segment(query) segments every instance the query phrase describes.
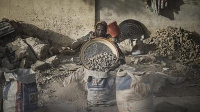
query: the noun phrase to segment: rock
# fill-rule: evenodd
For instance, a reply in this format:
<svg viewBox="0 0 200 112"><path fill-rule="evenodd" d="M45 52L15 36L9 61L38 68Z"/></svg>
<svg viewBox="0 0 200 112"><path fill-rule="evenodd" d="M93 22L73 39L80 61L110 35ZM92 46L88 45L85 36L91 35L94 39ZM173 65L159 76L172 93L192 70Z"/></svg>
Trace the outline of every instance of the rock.
<svg viewBox="0 0 200 112"><path fill-rule="evenodd" d="M13 50L11 51L15 53L15 58L18 60L20 60L24 58L28 58L32 60L34 63L37 59L27 44L20 38L19 38L13 42L10 43L6 45L8 48L8 49Z"/></svg>
<svg viewBox="0 0 200 112"><path fill-rule="evenodd" d="M32 61L28 61L28 60L24 58L25 59L22 59L21 63L20 61L20 66L18 67L23 68L27 68L32 67L30 66L34 63Z"/></svg>
<svg viewBox="0 0 200 112"><path fill-rule="evenodd" d="M0 46L0 53L5 53L5 47Z"/></svg>
<svg viewBox="0 0 200 112"><path fill-rule="evenodd" d="M8 58L3 58L2 60L2 64L1 64L3 68L6 68L10 70L14 69L14 66L9 62Z"/></svg>
<svg viewBox="0 0 200 112"><path fill-rule="evenodd" d="M133 49L133 45L130 40L131 39L125 39L125 40L119 43L118 45L122 52L125 54L131 53L132 49Z"/></svg>
<svg viewBox="0 0 200 112"><path fill-rule="evenodd" d="M128 65L129 64L133 61L134 61L134 57L130 56L125 56L125 61Z"/></svg>
<svg viewBox="0 0 200 112"><path fill-rule="evenodd" d="M65 49L67 50L62 50L58 51L61 53L59 54L69 55L73 55L77 52L75 50L71 50Z"/></svg>
<svg viewBox="0 0 200 112"><path fill-rule="evenodd" d="M155 111L156 112L187 112L188 109L184 107L176 105L166 102L163 102L161 103L157 105L156 104Z"/></svg>
<svg viewBox="0 0 200 112"><path fill-rule="evenodd" d="M5 79L3 71L0 70L0 83L2 83L6 80Z"/></svg>
<svg viewBox="0 0 200 112"><path fill-rule="evenodd" d="M168 68L163 68L163 71L168 71L170 69Z"/></svg>
<svg viewBox="0 0 200 112"><path fill-rule="evenodd" d="M37 38L30 37L25 40L28 45L30 46L34 53L37 57L37 58L41 60L47 57L48 56L49 48L49 44L46 44L41 41Z"/></svg>
<svg viewBox="0 0 200 112"><path fill-rule="evenodd" d="M3 53L0 53L0 58L2 58L4 56Z"/></svg>
<svg viewBox="0 0 200 112"><path fill-rule="evenodd" d="M52 55L58 54L59 52L58 48L55 46L51 46L49 49L49 53Z"/></svg>
<svg viewBox="0 0 200 112"><path fill-rule="evenodd" d="M60 62L59 58L57 56L53 56L47 59L46 60L45 62L51 65L51 66L55 66L59 64Z"/></svg>
<svg viewBox="0 0 200 112"><path fill-rule="evenodd" d="M143 63L152 63L156 61L156 58L154 56L150 55L142 55L142 57L140 57L140 62Z"/></svg>
<svg viewBox="0 0 200 112"><path fill-rule="evenodd" d="M43 61L38 61L40 60L36 61L37 62L30 67L34 70L44 70L50 67L51 66L47 63Z"/></svg>
<svg viewBox="0 0 200 112"><path fill-rule="evenodd" d="M167 64L163 61L161 61L161 65L165 67Z"/></svg>
<svg viewBox="0 0 200 112"><path fill-rule="evenodd" d="M178 71L183 71L187 69L187 66L184 65L179 63L176 63L175 66Z"/></svg>
<svg viewBox="0 0 200 112"><path fill-rule="evenodd" d="M135 66L137 63L138 65L139 59L135 59L134 62Z"/></svg>

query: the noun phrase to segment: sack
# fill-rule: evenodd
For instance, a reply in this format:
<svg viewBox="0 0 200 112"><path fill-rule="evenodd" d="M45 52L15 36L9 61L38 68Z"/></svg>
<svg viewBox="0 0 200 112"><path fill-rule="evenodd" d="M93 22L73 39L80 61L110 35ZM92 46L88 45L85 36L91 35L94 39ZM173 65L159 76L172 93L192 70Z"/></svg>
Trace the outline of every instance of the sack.
<svg viewBox="0 0 200 112"><path fill-rule="evenodd" d="M142 72L134 72L134 68L130 69L130 66L128 69L124 68L125 69L119 69L117 73L116 82L116 98L119 111L120 112L153 112L154 110L153 101L153 97L151 89L151 86L148 81L148 77Z"/></svg>
<svg viewBox="0 0 200 112"><path fill-rule="evenodd" d="M29 112L37 109L38 105L37 106L38 96L37 86L35 80L35 72L30 69L18 69L5 73L6 83L4 87L3 96L3 108L4 112Z"/></svg>
<svg viewBox="0 0 200 112"><path fill-rule="evenodd" d="M109 76L107 72L100 72L88 70L85 70L86 73L88 77L87 85L88 91L87 97L88 105L93 106L109 106L114 104L115 102L115 96L114 78L110 76Z"/></svg>

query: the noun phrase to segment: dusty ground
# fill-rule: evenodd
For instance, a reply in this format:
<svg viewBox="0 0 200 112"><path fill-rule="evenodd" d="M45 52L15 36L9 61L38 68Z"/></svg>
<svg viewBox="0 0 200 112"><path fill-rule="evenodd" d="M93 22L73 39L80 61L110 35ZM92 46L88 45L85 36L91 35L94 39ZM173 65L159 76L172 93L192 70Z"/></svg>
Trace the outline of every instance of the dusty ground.
<svg viewBox="0 0 200 112"><path fill-rule="evenodd" d="M118 109L116 105L108 107L88 107L87 104L87 91L86 91L83 83L73 82L65 86L63 85L62 80L63 79L59 79L55 78L56 79L50 80L46 83L43 83L39 92L40 93L39 98L39 102L40 108L35 112L90 112L118 112ZM199 84L193 83L189 80L186 80L185 82L178 85L173 85L167 84L162 90L155 94L154 95L154 104L155 106L160 103L165 101L188 108L188 112L199 112L200 110L200 89ZM173 62L166 62L166 66L163 62L161 63L156 60L149 60L145 62L141 62L141 60L139 60L137 64L129 63L129 65L136 67L136 71L145 71L160 72L171 73L170 71L172 68L171 64L169 64ZM73 71L68 74L69 75L76 69L81 67L78 65L76 65L66 60L63 56L61 61L64 62L60 64L57 69L54 69L54 70L50 72L55 75L57 74L58 76L66 70L66 68L71 68ZM167 71L163 70L163 68L167 68L171 69Z"/></svg>

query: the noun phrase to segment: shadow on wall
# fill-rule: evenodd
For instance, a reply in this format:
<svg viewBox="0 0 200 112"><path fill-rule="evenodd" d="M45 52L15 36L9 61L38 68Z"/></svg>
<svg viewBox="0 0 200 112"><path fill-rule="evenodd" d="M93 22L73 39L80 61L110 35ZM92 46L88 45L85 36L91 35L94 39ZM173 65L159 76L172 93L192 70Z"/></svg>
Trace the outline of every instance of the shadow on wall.
<svg viewBox="0 0 200 112"><path fill-rule="evenodd" d="M140 13L142 14L147 11L144 10L149 10L149 13L153 13L154 12L150 12L150 10L146 8L146 6L144 2L144 0L96 0L96 21L99 21L100 19L100 10L102 10L102 8L106 8L113 11L117 13L119 17L120 16L123 15L127 13L131 13L135 14ZM174 13L178 14L180 10L180 6L184 4L183 0L168 0L168 7L162 10L160 15L169 18L170 20L174 20ZM187 3L190 4L198 5L198 4L197 0L186 0ZM111 13L106 15L108 15L108 16L113 14Z"/></svg>
<svg viewBox="0 0 200 112"><path fill-rule="evenodd" d="M146 11L145 5L143 1L144 0L96 0L96 12L94 13L97 13L96 17L98 22L100 19L100 10L102 10L102 8L106 8L113 11L117 13L119 17L120 16L123 15L127 13L142 13L145 9ZM110 15L111 17L112 13L110 13L109 15L108 13L108 17Z"/></svg>
<svg viewBox="0 0 200 112"><path fill-rule="evenodd" d="M90 5L91 6L94 4L92 3L96 0L82 0L83 2Z"/></svg>
<svg viewBox="0 0 200 112"><path fill-rule="evenodd" d="M26 23L20 23L21 25L21 29L23 29L23 32L21 32L25 35L27 35L33 37L37 37L43 40L47 40L53 44L57 44L62 45L69 46L73 40L69 37L58 33L51 30L45 30L41 29L34 25Z"/></svg>
<svg viewBox="0 0 200 112"><path fill-rule="evenodd" d="M182 1L184 0L168 0L168 7L162 10L161 9L160 15L168 18L171 20L174 20L174 13L179 14L180 8L181 5L186 4ZM194 1L196 0L192 0Z"/></svg>

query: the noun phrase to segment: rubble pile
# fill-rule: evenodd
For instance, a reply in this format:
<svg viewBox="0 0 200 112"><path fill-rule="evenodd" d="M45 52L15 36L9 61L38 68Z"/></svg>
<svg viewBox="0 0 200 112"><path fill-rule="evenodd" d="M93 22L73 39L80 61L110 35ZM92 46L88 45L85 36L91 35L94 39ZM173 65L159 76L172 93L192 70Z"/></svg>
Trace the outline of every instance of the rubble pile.
<svg viewBox="0 0 200 112"><path fill-rule="evenodd" d="M157 56L167 57L170 59L174 59L180 62L192 62L200 56L200 39L191 32L188 31L180 28L170 27L165 28L167 29L160 29L156 32L156 36L151 37L145 40L144 43L149 44L156 44L156 50L148 53L153 54Z"/></svg>
<svg viewBox="0 0 200 112"><path fill-rule="evenodd" d="M62 70L55 68L52 67L52 68L45 70L39 74L38 74L37 78L38 76L37 82L38 80L39 85L45 84L53 82L57 82L55 81L62 83L64 78L70 76L68 75L72 73L73 72L67 69L66 70Z"/></svg>
<svg viewBox="0 0 200 112"><path fill-rule="evenodd" d="M86 64L89 68L91 70L101 71L103 72L108 71L110 67L114 66L115 62L116 64L117 58L115 55L116 54L108 53L104 52L104 53L99 54L91 58L89 58L87 63Z"/></svg>
<svg viewBox="0 0 200 112"><path fill-rule="evenodd" d="M17 36L15 41L7 43L5 46L0 46L1 51L0 52L1 62L1 66L2 68L6 68L10 70L18 68L29 68L38 60L44 60L44 56L45 58L49 56L48 52L49 44L44 43L38 39L36 38L30 37L26 37L28 38L24 39L20 36Z"/></svg>

